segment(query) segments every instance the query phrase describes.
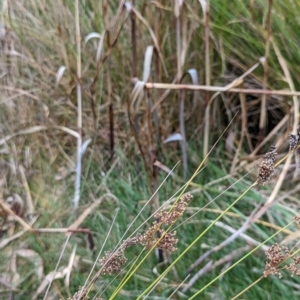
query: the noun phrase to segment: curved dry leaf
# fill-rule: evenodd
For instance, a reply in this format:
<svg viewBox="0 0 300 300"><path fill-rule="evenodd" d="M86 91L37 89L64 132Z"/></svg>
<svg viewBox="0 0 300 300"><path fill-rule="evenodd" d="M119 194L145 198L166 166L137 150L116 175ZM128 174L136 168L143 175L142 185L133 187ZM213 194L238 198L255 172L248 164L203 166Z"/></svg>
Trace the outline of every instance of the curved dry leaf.
<svg viewBox="0 0 300 300"><path fill-rule="evenodd" d="M73 263L74 265L76 250L77 246L75 245L71 254L68 265L63 271L63 273L65 277L65 279L64 279L66 287L70 288L69 287L70 281L70 276L72 269Z"/></svg>
<svg viewBox="0 0 300 300"><path fill-rule="evenodd" d="M32 59L32 58L25 55L15 50L11 50L7 53L10 54L12 56L16 56L28 61L32 63L36 62Z"/></svg>
<svg viewBox="0 0 300 300"><path fill-rule="evenodd" d="M180 10L183 4L183 0L177 0L176 2L175 0L174 10L174 14L176 18L178 18L180 14Z"/></svg>
<svg viewBox="0 0 300 300"><path fill-rule="evenodd" d="M138 106L139 103L141 98L142 98L144 94L144 90L145 82L141 81L138 80L135 84L134 88L130 96L131 102L131 108Z"/></svg>
<svg viewBox="0 0 300 300"><path fill-rule="evenodd" d="M159 44L154 32L151 28L148 22L135 7L132 7L132 10L136 16L147 28L148 29L154 44L157 51L165 73L165 75L167 78L169 77L166 66L164 62L163 56L159 46Z"/></svg>
<svg viewBox="0 0 300 300"><path fill-rule="evenodd" d="M80 137L79 133L67 127L63 126L53 126L53 128L59 129L63 131L68 133L78 139L79 137L80 139Z"/></svg>
<svg viewBox="0 0 300 300"><path fill-rule="evenodd" d="M199 83L198 74L196 69L192 68L193 69L190 69L186 72L190 75L193 85L199 85ZM200 91L196 90L193 92L193 96L194 102L198 100L199 98L199 92Z"/></svg>
<svg viewBox="0 0 300 300"><path fill-rule="evenodd" d="M153 46L147 46L146 53L145 51L144 63L144 67L142 80L143 82L147 82L149 78L151 69L151 65L153 53Z"/></svg>
<svg viewBox="0 0 300 300"><path fill-rule="evenodd" d="M96 62L98 63L101 57L101 52L102 54L104 40L105 32L106 32L105 30L102 34L100 39L99 40L97 48L96 57Z"/></svg>
<svg viewBox="0 0 300 300"><path fill-rule="evenodd" d="M63 131L68 133L78 139L80 137L79 133L69 128L62 126L55 126L51 127L43 126L34 126L23 130L22 130L18 132L7 136L1 139L0 140L0 145L2 145L12 138L18 136L18 135L29 134L45 130L52 128L59 129Z"/></svg>
<svg viewBox="0 0 300 300"><path fill-rule="evenodd" d="M47 287L49 283L57 279L61 279L65 277L64 276L62 272L57 272L53 271L51 272L45 276L43 280L36 291L32 297L33 300L37 299L40 294L44 292L44 291Z"/></svg>
<svg viewBox="0 0 300 300"><path fill-rule="evenodd" d="M24 258L30 261L35 267L34 269L36 274L37 274L39 280L41 280L43 276L43 261L39 254L36 252L30 249L20 249L16 251L15 250L15 254L20 257Z"/></svg>
<svg viewBox="0 0 300 300"><path fill-rule="evenodd" d="M4 248L5 246L16 239L18 239L20 237L30 229L26 229L24 230L19 232L13 235L8 238L1 240L0 245L0 249Z"/></svg>
<svg viewBox="0 0 300 300"><path fill-rule="evenodd" d="M96 53L96 62L98 62L100 60L103 47L104 38L106 30L105 32L105 30L101 33L103 34L100 34L96 32L92 32L87 35L84 40L85 44L91 39L95 38L99 39L99 40Z"/></svg>
<svg viewBox="0 0 300 300"><path fill-rule="evenodd" d="M198 74L196 69L192 68L193 69L190 69L187 71L191 78L193 84L195 85L199 85Z"/></svg>
<svg viewBox="0 0 300 300"><path fill-rule="evenodd" d="M199 0L200 3L202 8L203 14L204 17L206 12L207 7L207 3L206 0Z"/></svg>
<svg viewBox="0 0 300 300"><path fill-rule="evenodd" d="M56 77L56 84L58 85L66 69L66 67L64 66L60 66L57 72Z"/></svg>
<svg viewBox="0 0 300 300"><path fill-rule="evenodd" d="M177 133L173 134L163 141L164 144L171 142L178 141L182 141L183 139L182 135L180 133Z"/></svg>
<svg viewBox="0 0 300 300"><path fill-rule="evenodd" d="M9 135L5 137L0 140L0 145L4 144L6 142L12 138L19 135L25 134L29 134L37 132L44 130L48 129L47 128L46 126L34 126L27 129L23 130L22 130L16 133Z"/></svg>
<svg viewBox="0 0 300 300"><path fill-rule="evenodd" d="M175 175L173 171L165 165L160 162L161 161L156 160L153 164L155 166L159 168L168 174L170 174L170 176L174 177Z"/></svg>
<svg viewBox="0 0 300 300"><path fill-rule="evenodd" d="M80 152L81 154L81 158L83 157L84 153L85 153L87 148L89 144L92 140L90 137L89 139L85 140L81 146Z"/></svg>
<svg viewBox="0 0 300 300"><path fill-rule="evenodd" d="M85 37L84 41L85 45L90 39L95 38L101 39L102 37L102 35L96 32L92 32L90 33Z"/></svg>

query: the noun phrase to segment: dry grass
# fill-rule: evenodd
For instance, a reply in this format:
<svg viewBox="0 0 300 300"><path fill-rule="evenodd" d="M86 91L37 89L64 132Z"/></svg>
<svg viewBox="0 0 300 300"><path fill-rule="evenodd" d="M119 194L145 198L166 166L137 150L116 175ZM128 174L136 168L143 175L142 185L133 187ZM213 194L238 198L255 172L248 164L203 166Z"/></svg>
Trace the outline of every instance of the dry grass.
<svg viewBox="0 0 300 300"><path fill-rule="evenodd" d="M218 277L209 274L227 263L235 261L249 249L235 240L254 222L262 221L253 234L242 238L254 244L272 233L271 226L284 227L299 206L296 196L299 169L291 154L273 175L275 168L274 156L277 148L280 158L288 149L287 140L290 132L297 132L300 91L298 38L297 37L299 3L286 4L269 1L235 1L220 3L216 1L132 1L22 1L12 0L1 3L0 28L0 183L1 259L8 262L1 267L1 281L3 297L20 296L23 300L40 298L55 299L71 297L85 281L96 260L93 252L107 238L107 248L115 248L129 223L136 221L128 230L136 228L161 206L163 199L181 188L200 161L209 162L208 170L189 181L190 192L199 198L189 209L191 216L198 206L202 208L200 220L187 218L187 226L199 225L179 237L182 247L179 252L183 254L192 242L199 239L193 235L196 231L214 230L205 220L217 225L216 211L223 211L224 222L232 224L230 240L223 244L227 234L214 232L201 245L220 245L217 250L207 251L206 260L214 253L221 255L208 262L184 288L184 294L193 295L195 281L206 274L206 283ZM206 210L207 203L215 203L214 198L222 196L233 203L255 179L241 179L241 175L258 166L260 157L275 140L277 145L267 153L259 168L259 184L270 180L274 187L270 195L264 189L253 193L246 208L239 204L234 215L228 215L229 203L213 204L215 211ZM140 274L137 270L138 284L130 283L129 291L121 288L121 297L138 298L157 279L150 270L155 262L151 261ZM162 297L175 293L185 277L184 272L198 259L199 253L193 252L190 260L181 259L179 270L173 267L173 280L159 282L167 291ZM122 208L111 237L106 237L116 207ZM218 296L224 298L238 294L238 285ZM172 174L173 182L158 187L168 172ZM118 286L106 285L105 297L113 294ZM142 214L141 207L142 200L151 198ZM99 291L105 282L97 282L92 292ZM182 160L182 167L170 170L178 160ZM225 246L237 250L227 257ZM289 207L280 204L284 197L288 198ZM250 286L252 278L250 274L244 285ZM262 197L267 206L257 205ZM133 251L131 261L140 254ZM250 297L256 298L259 287ZM277 216L272 207L281 211ZM216 153L208 158L211 149ZM221 142L213 145L221 135ZM286 289L280 285L284 295Z"/></svg>

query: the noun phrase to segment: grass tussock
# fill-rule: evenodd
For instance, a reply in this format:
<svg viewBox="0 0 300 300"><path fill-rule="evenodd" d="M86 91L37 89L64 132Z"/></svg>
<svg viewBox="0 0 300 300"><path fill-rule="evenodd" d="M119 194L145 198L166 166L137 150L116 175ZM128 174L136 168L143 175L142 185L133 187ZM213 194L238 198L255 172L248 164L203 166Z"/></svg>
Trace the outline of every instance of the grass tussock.
<svg viewBox="0 0 300 300"><path fill-rule="evenodd" d="M257 299L297 299L299 295L299 260L297 253L298 238L294 231L298 229L299 191L299 97L300 93L298 31L299 2L257 1L152 1L12 1L3 1L0 7L0 251L0 299L130 299L153 298L159 295L161 299L202 298L236 299L242 297ZM284 271L291 275L280 278Z"/></svg>

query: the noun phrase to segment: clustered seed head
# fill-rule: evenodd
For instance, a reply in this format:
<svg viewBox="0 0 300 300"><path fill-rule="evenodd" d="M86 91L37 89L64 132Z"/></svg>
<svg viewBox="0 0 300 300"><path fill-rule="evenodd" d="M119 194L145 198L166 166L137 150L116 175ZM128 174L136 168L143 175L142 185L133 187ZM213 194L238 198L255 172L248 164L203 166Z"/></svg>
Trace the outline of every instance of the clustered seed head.
<svg viewBox="0 0 300 300"><path fill-rule="evenodd" d="M128 248L140 243L139 238L140 234L137 234L135 237L129 238L124 241L121 247L121 250L123 247L123 251Z"/></svg>
<svg viewBox="0 0 300 300"><path fill-rule="evenodd" d="M125 264L127 260L124 256L124 251L129 247L139 244L143 246L148 249L155 247L162 250L172 252L176 250L175 246L179 240L175 238L176 234L176 231L172 232L167 232L161 227L164 225L173 225L178 218L182 216L192 198L192 194L186 194L181 197L177 203L175 203L170 211L162 210L155 215L156 221L153 222L151 227L147 229L145 233L143 234L138 233L135 237L129 238L124 241L118 250L113 253L111 252L106 252L103 258L100 259L100 263L102 266L101 274L111 274L119 271L121 267Z"/></svg>
<svg viewBox="0 0 300 300"><path fill-rule="evenodd" d="M290 264L286 266L286 269L290 271L291 273L292 278L295 275L300 276L300 257L293 257L293 263Z"/></svg>
<svg viewBox="0 0 300 300"><path fill-rule="evenodd" d="M274 174L275 169L274 164L275 166L275 159L277 147L274 145L272 145L269 152L265 154L263 161L260 163L258 172L258 176L257 180L258 184L264 184L268 182L273 174ZM290 150L291 152L296 150L300 148L300 125L298 125L297 128L297 134L290 134L289 137L289 142Z"/></svg>
<svg viewBox="0 0 300 300"><path fill-rule="evenodd" d="M147 230L144 234L141 235L140 233L139 238L139 243L148 249L152 247L155 243L154 241L156 240L156 235L159 231L160 224L156 222L153 222L153 226L152 226L149 228Z"/></svg>
<svg viewBox="0 0 300 300"><path fill-rule="evenodd" d="M172 225L175 223L178 218L182 216L189 204L192 198L192 194L186 194L181 197L178 202L174 204L171 210L172 211L162 210L155 214L155 218L158 219L161 224Z"/></svg>
<svg viewBox="0 0 300 300"><path fill-rule="evenodd" d="M147 230L144 235L140 235L140 244L144 246L145 248L149 249L153 247L154 246L159 249L169 252L173 252L177 249L175 246L179 240L175 238L176 234L176 231L175 231L171 233L167 232L161 228L158 227L159 223L155 223L155 225L154 225Z"/></svg>
<svg viewBox="0 0 300 300"><path fill-rule="evenodd" d="M176 231L172 232L166 232L162 229L160 229L160 235L163 237L157 242L159 243L155 246L159 249L169 252L173 252L178 249L174 246L177 244L178 240L178 239L175 238L176 235Z"/></svg>
<svg viewBox="0 0 300 300"><path fill-rule="evenodd" d="M274 164L275 166L275 159L277 147L274 145L273 144L270 148L270 151L265 154L264 157L263 161L261 162L259 166L257 182L260 184L264 184L268 182L273 174L274 174L275 169Z"/></svg>
<svg viewBox="0 0 300 300"><path fill-rule="evenodd" d="M142 235L139 235L139 243L145 247L145 248L149 249L155 246L157 248L165 251L172 252L176 250L175 244L179 241L175 238L176 234L175 231L171 233L165 231L161 226L166 225L173 225L178 218L182 216L189 204L192 198L192 194L186 194L181 197L178 202L173 205L172 209L168 211L164 209L155 214L156 221L154 221L152 226Z"/></svg>
<svg viewBox="0 0 300 300"><path fill-rule="evenodd" d="M87 292L86 288L82 287L79 287L79 290L74 294L72 298L68 298L68 300L87 300L90 298L87 296Z"/></svg>
<svg viewBox="0 0 300 300"><path fill-rule="evenodd" d="M300 256L293 256L299 251L295 251L294 253L285 246L279 246L278 244L274 244L265 252L266 256L266 262L265 269L263 275L265 277L272 275L277 275L280 279L282 276L281 271L286 270L290 272L292 277L296 275L300 276ZM300 225L300 212L293 219L296 223L296 224ZM287 262L293 260L290 264ZM298 241L297 245L300 244Z"/></svg>
<svg viewBox="0 0 300 300"><path fill-rule="evenodd" d="M106 252L104 256L100 260L100 264L102 267L101 274L103 275L108 274L110 275L120 270L122 266L126 263L127 259L127 258L123 256L123 251L117 251L115 252Z"/></svg>
<svg viewBox="0 0 300 300"><path fill-rule="evenodd" d="M292 134L289 135L289 139L290 151L291 151L295 149L297 145L297 139L296 135Z"/></svg>
<svg viewBox="0 0 300 300"><path fill-rule="evenodd" d="M300 125L298 125L297 130L297 135L291 134L289 135L289 139L290 151L292 151L299 148L300 146Z"/></svg>
<svg viewBox="0 0 300 300"><path fill-rule="evenodd" d="M168 232L161 227L165 225L173 225L178 218L182 216L192 198L192 195L186 194L180 198L178 202L174 204L172 209L170 211L162 210L155 215L156 221L153 222L151 227L143 234L138 233L135 237L125 239L119 249L113 252L105 252L105 254L99 261L102 267L93 280L95 280L101 275L109 274L110 275L121 270L121 267L126 263L127 259L124 255L125 250L130 247L134 246L138 244L143 246L148 249L155 247L164 251L172 252L176 250L175 246L179 240L176 237L176 231ZM88 299L87 292L85 289L81 288L70 300L84 300Z"/></svg>
<svg viewBox="0 0 300 300"><path fill-rule="evenodd" d="M282 275L278 268L280 263L281 263L286 260L290 256L290 252L288 248L284 246L279 246L278 244L274 244L265 252L266 256L266 263L264 273L263 272L264 277L268 277L270 275L276 275L280 277L281 279Z"/></svg>

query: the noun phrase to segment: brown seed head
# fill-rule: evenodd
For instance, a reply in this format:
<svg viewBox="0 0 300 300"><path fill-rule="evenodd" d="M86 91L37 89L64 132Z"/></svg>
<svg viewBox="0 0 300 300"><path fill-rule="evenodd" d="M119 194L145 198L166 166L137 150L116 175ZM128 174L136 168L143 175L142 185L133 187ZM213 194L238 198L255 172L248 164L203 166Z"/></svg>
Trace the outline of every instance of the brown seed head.
<svg viewBox="0 0 300 300"><path fill-rule="evenodd" d="M272 145L269 152L266 153L263 160L260 164L259 166L257 182L260 184L264 184L268 182L273 174L274 174L275 169L274 166L277 147L274 145Z"/></svg>
<svg viewBox="0 0 300 300"><path fill-rule="evenodd" d="M127 259L127 258L123 256L123 252L122 251L118 251L114 253L110 252L106 252L104 256L100 260L100 264L102 267L101 275L109 274L111 275L112 274L119 271L124 264L126 263Z"/></svg>
<svg viewBox="0 0 300 300"><path fill-rule="evenodd" d="M155 218L162 224L169 225L173 225L179 217L181 217L185 211L189 204L192 198L192 194L188 194L181 196L181 197L177 203L175 203L170 211L164 210L162 210L155 214Z"/></svg>
<svg viewBox="0 0 300 300"><path fill-rule="evenodd" d="M291 273L292 278L295 275L300 276L300 257L293 257L293 263L290 264L286 266L286 269L290 271Z"/></svg>
<svg viewBox="0 0 300 300"><path fill-rule="evenodd" d="M291 151L295 149L297 145L297 139L296 135L291 134L289 135L289 139L290 151Z"/></svg>
<svg viewBox="0 0 300 300"><path fill-rule="evenodd" d="M290 252L287 247L283 246L279 246L278 244L274 244L265 252L266 256L266 263L264 273L264 277L268 277L270 275L276 275L280 277L281 279L282 275L278 269L279 264L283 262L285 260L290 256Z"/></svg>

